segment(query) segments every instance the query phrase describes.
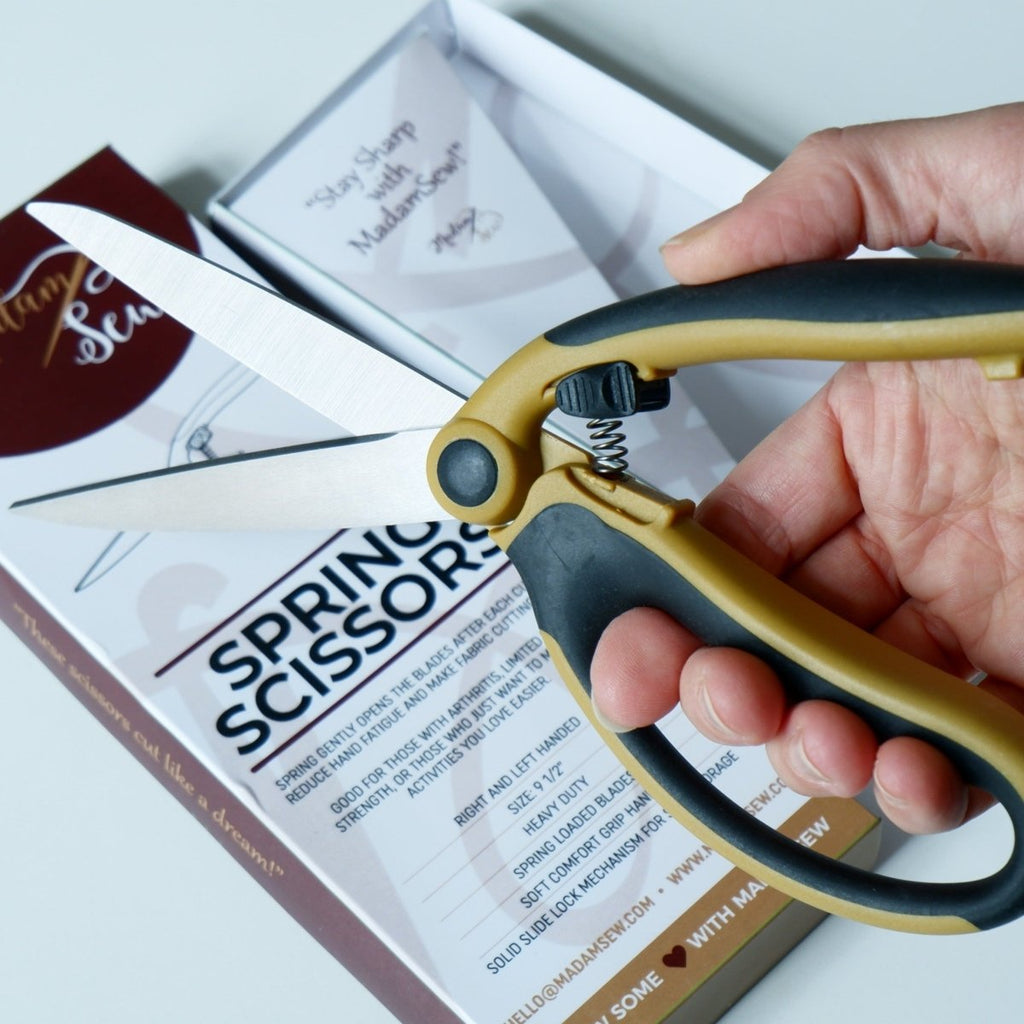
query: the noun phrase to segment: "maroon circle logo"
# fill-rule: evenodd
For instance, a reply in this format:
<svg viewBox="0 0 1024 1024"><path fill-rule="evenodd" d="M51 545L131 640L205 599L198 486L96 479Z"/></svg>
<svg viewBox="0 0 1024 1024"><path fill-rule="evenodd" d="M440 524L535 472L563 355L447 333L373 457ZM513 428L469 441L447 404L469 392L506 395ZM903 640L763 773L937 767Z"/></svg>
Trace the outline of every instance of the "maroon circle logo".
<svg viewBox="0 0 1024 1024"><path fill-rule="evenodd" d="M34 253L15 274L14 280L0 281L0 381L4 401L0 402L0 455L7 456L41 451L78 440L123 417L147 398L176 365L192 337L190 332L66 244L56 243Z"/></svg>
<svg viewBox="0 0 1024 1024"><path fill-rule="evenodd" d="M144 402L169 375L188 347L192 333L39 224L22 208L0 220L0 457L44 451L82 439L120 419ZM83 204L112 214L196 252L196 237L187 215L169 197L126 164L114 151L106 148L42 192L39 199Z"/></svg>

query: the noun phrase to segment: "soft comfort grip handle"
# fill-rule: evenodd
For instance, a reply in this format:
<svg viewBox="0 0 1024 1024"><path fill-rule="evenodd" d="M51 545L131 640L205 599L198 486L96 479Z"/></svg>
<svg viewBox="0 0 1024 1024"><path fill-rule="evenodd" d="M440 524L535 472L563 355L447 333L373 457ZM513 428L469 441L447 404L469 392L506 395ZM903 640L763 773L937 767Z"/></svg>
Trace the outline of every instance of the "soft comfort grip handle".
<svg viewBox="0 0 1024 1024"><path fill-rule="evenodd" d="M824 698L842 703L866 718L880 737L915 735L943 749L969 781L991 791L1009 812L1017 841L1006 865L988 878L955 883L920 883L886 877L837 862L780 835L719 793L654 727L607 739L645 787L692 831L755 876L819 908L888 927L929 932L957 932L992 927L1024 914L1024 720L992 697L893 648L809 601L710 535L691 519L686 504L667 514L665 505L627 485L595 484L588 471L574 467L551 471L538 480L517 525L495 532L522 576L532 597L538 621L567 681L584 703L589 701L589 665L600 634L612 618L633 606L657 606L675 617L710 644L740 647L764 659L778 673L793 699Z"/></svg>
<svg viewBox="0 0 1024 1024"><path fill-rule="evenodd" d="M556 345L576 347L650 328L734 321L804 323L823 325L876 325L884 323L906 325L909 345L914 323L1024 312L1024 268L1017 265L942 259L883 259L820 261L776 267L700 286L673 286L631 298L584 314L546 333L547 340ZM964 351L962 338L955 354L985 354L984 327L975 332L981 338L981 349L975 353ZM883 358L892 358L893 338L875 334L879 342L889 349Z"/></svg>
<svg viewBox="0 0 1024 1024"><path fill-rule="evenodd" d="M816 906L884 926L945 933L987 928L1024 914L1024 720L992 697L879 641L798 594L699 528L681 506L628 480L602 481L580 464L582 453L542 432L560 381L586 368L627 361L642 381L657 379L689 365L735 359L905 360L974 357L990 378L1020 377L1024 352L1024 268L958 261L886 260L806 263L768 270L711 285L664 289L586 314L533 340L488 377L434 442L429 459L433 490L442 506L463 521L486 524L517 565L533 597L540 624L561 673L585 707L589 700L589 665L602 629L615 615L640 604L661 607L709 643L744 648L771 663L794 699L820 697L846 704L867 720L880 736L915 735L943 749L968 780L992 792L1009 813L1017 839L1006 865L988 878L959 883L921 884L887 878L830 860L775 833L718 793L654 728L604 738L645 787L692 831L756 877Z"/></svg>

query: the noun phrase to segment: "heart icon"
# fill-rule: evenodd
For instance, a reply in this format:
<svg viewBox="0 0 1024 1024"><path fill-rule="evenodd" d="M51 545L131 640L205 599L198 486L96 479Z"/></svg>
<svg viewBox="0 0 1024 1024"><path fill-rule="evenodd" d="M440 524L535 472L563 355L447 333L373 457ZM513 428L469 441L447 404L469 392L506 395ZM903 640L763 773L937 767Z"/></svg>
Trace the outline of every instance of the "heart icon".
<svg viewBox="0 0 1024 1024"><path fill-rule="evenodd" d="M686 968L687 960L686 948L681 945L675 945L671 951L662 957L662 962L666 967L675 968Z"/></svg>

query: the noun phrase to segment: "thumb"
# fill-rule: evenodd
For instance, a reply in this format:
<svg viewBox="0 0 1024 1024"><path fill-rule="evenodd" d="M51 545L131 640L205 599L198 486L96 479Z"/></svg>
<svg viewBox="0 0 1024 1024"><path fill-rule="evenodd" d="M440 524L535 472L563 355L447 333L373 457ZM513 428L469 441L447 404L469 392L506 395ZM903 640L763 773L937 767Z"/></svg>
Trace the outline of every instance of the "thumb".
<svg viewBox="0 0 1024 1024"><path fill-rule="evenodd" d="M668 270L683 283L698 284L780 264L845 257L861 245L877 250L935 242L987 259L1024 260L1024 242L1020 228L1024 213L1024 104L1014 104L946 117L900 121L822 131L803 141L784 162L737 205L670 240L661 250Z"/></svg>

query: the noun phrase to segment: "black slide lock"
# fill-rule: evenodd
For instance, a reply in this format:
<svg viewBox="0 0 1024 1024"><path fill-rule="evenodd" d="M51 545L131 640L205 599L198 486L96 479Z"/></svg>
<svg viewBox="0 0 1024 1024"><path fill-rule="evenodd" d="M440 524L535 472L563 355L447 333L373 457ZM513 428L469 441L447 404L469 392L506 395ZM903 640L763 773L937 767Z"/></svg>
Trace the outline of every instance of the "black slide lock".
<svg viewBox="0 0 1024 1024"><path fill-rule="evenodd" d="M561 380L556 387L556 403L560 411L571 416L592 419L604 419L626 417L639 412L657 411L666 408L670 399L670 384L667 377L648 381L641 379L630 363L622 361L594 366L577 371Z"/></svg>

